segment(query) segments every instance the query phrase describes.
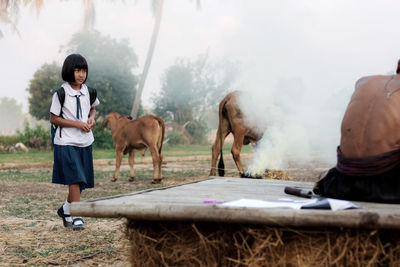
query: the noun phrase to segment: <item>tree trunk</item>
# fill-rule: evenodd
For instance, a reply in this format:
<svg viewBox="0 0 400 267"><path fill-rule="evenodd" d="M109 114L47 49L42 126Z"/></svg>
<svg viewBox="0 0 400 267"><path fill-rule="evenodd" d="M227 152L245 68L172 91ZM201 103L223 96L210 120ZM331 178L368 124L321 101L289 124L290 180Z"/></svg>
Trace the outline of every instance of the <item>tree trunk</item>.
<svg viewBox="0 0 400 267"><path fill-rule="evenodd" d="M84 0L84 8L85 6L84 16L83 31L91 31L94 29L95 19L95 14L94 1L92 0Z"/></svg>
<svg viewBox="0 0 400 267"><path fill-rule="evenodd" d="M133 119L137 118L138 111L141 98L146 78L151 64L152 58L154 51L159 32L162 15L162 11L163 5L164 0L157 0L157 6L154 26L151 40L149 49L147 55L142 75L141 75L133 105L132 111L131 112L131 116Z"/></svg>

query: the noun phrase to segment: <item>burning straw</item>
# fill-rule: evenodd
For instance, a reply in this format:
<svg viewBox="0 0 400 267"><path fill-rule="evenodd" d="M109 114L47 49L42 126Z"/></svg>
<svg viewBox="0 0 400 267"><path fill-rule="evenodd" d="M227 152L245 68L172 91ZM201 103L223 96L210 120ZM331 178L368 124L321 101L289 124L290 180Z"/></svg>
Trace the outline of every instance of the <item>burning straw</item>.
<svg viewBox="0 0 400 267"><path fill-rule="evenodd" d="M267 266L382 266L400 266L400 232L396 231L348 229L294 229L252 225L213 223L157 222L141 222L129 220L127 224L127 236L130 241L130 259L132 266Z"/></svg>
<svg viewBox="0 0 400 267"><path fill-rule="evenodd" d="M288 176L286 172L282 170L267 170L265 173L265 179L285 180L293 180L292 178Z"/></svg>

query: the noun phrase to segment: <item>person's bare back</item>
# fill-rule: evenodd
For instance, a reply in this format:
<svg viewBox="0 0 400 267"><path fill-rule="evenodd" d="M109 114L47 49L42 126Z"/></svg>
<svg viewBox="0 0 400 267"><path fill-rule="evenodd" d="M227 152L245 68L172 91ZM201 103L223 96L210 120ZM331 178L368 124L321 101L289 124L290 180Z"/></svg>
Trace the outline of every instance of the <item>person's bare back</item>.
<svg viewBox="0 0 400 267"><path fill-rule="evenodd" d="M386 152L400 149L400 75L394 75L386 76L382 75L364 77L357 81L355 91L346 110L342 123L341 130L341 135L340 150L346 158L360 158L378 155L382 154Z"/></svg>

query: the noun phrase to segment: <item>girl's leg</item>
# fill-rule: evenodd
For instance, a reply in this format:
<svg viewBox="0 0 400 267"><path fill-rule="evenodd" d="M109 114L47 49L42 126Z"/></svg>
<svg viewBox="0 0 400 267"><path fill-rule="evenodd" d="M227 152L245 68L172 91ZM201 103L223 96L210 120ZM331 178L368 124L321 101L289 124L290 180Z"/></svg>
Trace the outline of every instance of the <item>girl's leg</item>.
<svg viewBox="0 0 400 267"><path fill-rule="evenodd" d="M73 202L79 202L80 200L80 188L79 184L71 184L73 185L69 185L69 190L67 200L61 207L57 212L57 213L63 220L64 226L73 228L73 217L70 216L70 204Z"/></svg>
<svg viewBox="0 0 400 267"><path fill-rule="evenodd" d="M69 192L68 197L67 199L69 203L75 202L79 202L80 200L80 185L78 184L72 184L70 185L69 186Z"/></svg>
<svg viewBox="0 0 400 267"><path fill-rule="evenodd" d="M80 200L80 193L81 195L80 185L78 184L70 184L69 187L68 202L70 203L75 202L79 202ZM72 229L75 230L83 230L84 228L83 221L82 217L72 217L73 221Z"/></svg>

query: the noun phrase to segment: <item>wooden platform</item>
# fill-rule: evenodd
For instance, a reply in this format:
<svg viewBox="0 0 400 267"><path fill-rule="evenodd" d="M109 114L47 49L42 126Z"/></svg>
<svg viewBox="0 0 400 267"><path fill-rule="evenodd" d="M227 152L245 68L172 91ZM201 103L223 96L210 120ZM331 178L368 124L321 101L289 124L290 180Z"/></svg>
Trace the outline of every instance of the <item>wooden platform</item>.
<svg viewBox="0 0 400 267"><path fill-rule="evenodd" d="M307 182L285 181L276 180L209 177L210 179L198 182L181 185L148 190L113 197L81 202L71 204L71 214L89 217L124 217L135 220L158 221L180 221L238 223L291 227L337 227L383 229L400 229L400 205L359 202L353 202L362 208L356 209L336 211L324 210L267 209L263 208L241 208L225 207L218 204L203 203L206 201L231 201L243 198L265 200L277 200L282 198L301 199L284 193L284 186L296 186L311 189L314 184Z"/></svg>

